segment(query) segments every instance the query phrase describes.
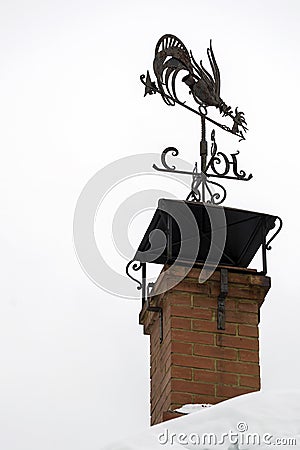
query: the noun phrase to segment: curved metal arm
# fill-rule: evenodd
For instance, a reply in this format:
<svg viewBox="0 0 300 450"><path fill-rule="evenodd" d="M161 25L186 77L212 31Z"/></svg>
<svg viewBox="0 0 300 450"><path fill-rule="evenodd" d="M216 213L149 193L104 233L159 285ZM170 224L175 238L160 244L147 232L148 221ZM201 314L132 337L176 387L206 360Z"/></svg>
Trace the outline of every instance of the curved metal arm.
<svg viewBox="0 0 300 450"><path fill-rule="evenodd" d="M126 266L126 273L128 277L138 284L137 289L137 290L141 290L142 288L142 283L131 275L130 275L129 271L131 265L132 266L131 268L136 272L140 270L142 267L142 263L140 262L133 262L136 260L131 260Z"/></svg>
<svg viewBox="0 0 300 450"><path fill-rule="evenodd" d="M174 165L170 166L168 165L166 161L166 157L169 152L172 152L172 154L174 157L178 156L179 152L175 147L168 147L162 152L161 157L161 162L164 168L171 172L176 170L176 168ZM153 164L153 168L157 170L162 170L155 164Z"/></svg>
<svg viewBox="0 0 300 450"><path fill-rule="evenodd" d="M226 189L220 184L216 182L208 181L207 180L206 187L211 196L211 199L206 201L208 202L206 203L212 203L210 204L218 205L225 201L227 194ZM213 193L209 187L208 184L212 184L221 188L222 192L222 194L221 194L217 192Z"/></svg>
<svg viewBox="0 0 300 450"><path fill-rule="evenodd" d="M279 226L277 230L274 234L266 243L266 250L270 250L273 248L270 245L270 244L275 238L278 235L282 228L283 224L283 223L282 219L278 216L276 216L276 220L277 218L279 222Z"/></svg>

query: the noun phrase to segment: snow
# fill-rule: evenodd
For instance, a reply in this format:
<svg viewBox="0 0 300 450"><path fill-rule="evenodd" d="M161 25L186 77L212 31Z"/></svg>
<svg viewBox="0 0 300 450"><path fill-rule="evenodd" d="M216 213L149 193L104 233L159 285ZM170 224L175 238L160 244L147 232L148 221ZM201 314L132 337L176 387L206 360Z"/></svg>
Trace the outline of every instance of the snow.
<svg viewBox="0 0 300 450"><path fill-rule="evenodd" d="M157 425L131 438L106 446L101 450L131 450L198 449L250 450L252 449L269 450L273 448L300 449L300 390L287 391L262 391L244 395L219 403L211 408L207 407L190 414ZM118 422L122 420L122 415L127 411L123 411L116 419L115 429L117 436Z"/></svg>
<svg viewBox="0 0 300 450"><path fill-rule="evenodd" d="M210 404L185 404L187 405L183 405L181 408L174 410L177 412L185 414L190 414L211 406L213 406Z"/></svg>

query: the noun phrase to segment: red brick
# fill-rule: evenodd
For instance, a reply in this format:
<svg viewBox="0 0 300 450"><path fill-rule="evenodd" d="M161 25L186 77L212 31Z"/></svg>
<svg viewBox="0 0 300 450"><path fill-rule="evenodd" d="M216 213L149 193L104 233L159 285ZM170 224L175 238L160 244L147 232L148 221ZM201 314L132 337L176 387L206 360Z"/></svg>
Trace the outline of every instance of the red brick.
<svg viewBox="0 0 300 450"><path fill-rule="evenodd" d="M227 299L240 301L243 300L256 301L260 301L260 299L264 297L265 293L265 289L261 289L261 287L245 285L244 283L233 283L228 279L228 295L226 301L227 303ZM210 289L210 294L215 297L219 296L220 290L220 282L216 282L211 284Z"/></svg>
<svg viewBox="0 0 300 450"><path fill-rule="evenodd" d="M172 390L176 391L177 392L181 392L197 394L214 395L215 393L215 388L214 384L210 384L197 382L186 381L174 379L172 382Z"/></svg>
<svg viewBox="0 0 300 450"><path fill-rule="evenodd" d="M172 341L171 348L172 353L184 354L188 355L192 355L192 344L188 343L184 343L175 341Z"/></svg>
<svg viewBox="0 0 300 450"><path fill-rule="evenodd" d="M171 311L171 315L174 316L192 318L198 318L206 320L211 320L212 318L212 311L211 311L207 309L196 308L192 308L187 306L181 306L173 305Z"/></svg>
<svg viewBox="0 0 300 450"><path fill-rule="evenodd" d="M259 300L259 299L264 297L265 291L256 286L248 287L240 287L236 285L232 284L229 283L228 290L228 297L233 297L239 299Z"/></svg>
<svg viewBox="0 0 300 450"><path fill-rule="evenodd" d="M188 404L192 403L193 399L193 395L189 393L179 392L173 392L172 390L170 398L171 405L175 403L181 405ZM172 409L172 406L171 407Z"/></svg>
<svg viewBox="0 0 300 450"><path fill-rule="evenodd" d="M227 373L223 372L217 372L207 371L199 369L193 369L193 378L195 381L199 381L205 383L210 383L230 385L238 385L238 375L236 374Z"/></svg>
<svg viewBox="0 0 300 450"><path fill-rule="evenodd" d="M192 302L192 299L191 294L186 293L182 292L169 292L167 298L171 305L191 306Z"/></svg>
<svg viewBox="0 0 300 450"><path fill-rule="evenodd" d="M242 375L240 377L240 386L245 386L252 387L258 390L260 389L260 377Z"/></svg>
<svg viewBox="0 0 300 450"><path fill-rule="evenodd" d="M156 326L155 325L152 329L150 340L150 344L151 346L155 346L155 345L159 344L160 332L159 328Z"/></svg>
<svg viewBox="0 0 300 450"><path fill-rule="evenodd" d="M171 317L171 327L176 329L180 329L191 330L191 323L192 323L191 319L187 318L177 317Z"/></svg>
<svg viewBox="0 0 300 450"><path fill-rule="evenodd" d="M184 276L185 278L189 275L189 271L187 274L187 270L185 266L175 264L171 266L165 266L163 270L168 270L168 273L172 276L176 276L180 277Z"/></svg>
<svg viewBox="0 0 300 450"><path fill-rule="evenodd" d="M160 352L158 356L157 365L158 366L162 368L162 367L166 367L170 362L171 356L171 345L166 348L164 352Z"/></svg>
<svg viewBox="0 0 300 450"><path fill-rule="evenodd" d="M213 309L217 309L217 298L220 292L220 285L218 285L217 292L217 294L213 296L195 295L193 295L193 305L196 307L208 308ZM226 299L226 309L231 311L235 311L236 309L236 305L237 301L235 300L230 299Z"/></svg>
<svg viewBox="0 0 300 450"><path fill-rule="evenodd" d="M197 294L209 294L209 287L207 283L201 284L196 281L190 280L184 279L186 280L181 281L177 286L176 284L176 291L191 292Z"/></svg>
<svg viewBox="0 0 300 450"><path fill-rule="evenodd" d="M252 275L250 274L241 273L237 272L230 272L229 270L228 277L228 282L232 284L241 285L246 285L246 286L250 284L250 280Z"/></svg>
<svg viewBox="0 0 300 450"><path fill-rule="evenodd" d="M230 386L218 385L216 388L216 395L219 397L233 398L234 397L248 393L253 391L254 389L250 387L245 387Z"/></svg>
<svg viewBox="0 0 300 450"><path fill-rule="evenodd" d="M168 395L160 397L158 401L154 407L151 404L151 413L152 417L158 417L162 412L162 411L167 409L169 407L166 405L169 405L171 400L171 393L168 394Z"/></svg>
<svg viewBox="0 0 300 450"><path fill-rule="evenodd" d="M156 389L156 384L157 382L160 388L161 385L161 380L162 380L164 375L160 369L158 368L153 374L151 378L151 383Z"/></svg>
<svg viewBox="0 0 300 450"><path fill-rule="evenodd" d="M162 394L166 394L169 389L170 391L170 387L169 386L167 390L167 386L170 382L171 376L170 377L171 371L169 371L165 374L159 374L159 371L156 376L151 379L151 391L153 396L159 396L159 398Z"/></svg>
<svg viewBox="0 0 300 450"><path fill-rule="evenodd" d="M214 344L214 335L211 333L205 333L189 331L174 329L176 330L172 330L172 339L185 342L196 343L210 344Z"/></svg>
<svg viewBox="0 0 300 450"><path fill-rule="evenodd" d="M229 360L237 360L237 350L231 348L227 348L221 347L195 344L194 349L194 353L195 355L204 356Z"/></svg>
<svg viewBox="0 0 300 450"><path fill-rule="evenodd" d="M157 363L157 367L159 367L162 372L163 370L164 374L166 370L168 370L171 364L172 354L171 356L171 351L167 351L169 352L164 353L159 359Z"/></svg>
<svg viewBox="0 0 300 450"><path fill-rule="evenodd" d="M164 406L169 404L171 392L170 389L169 389L159 393L153 393L151 390L151 409L152 413L156 411L161 411ZM167 406L166 408L163 409L167 409Z"/></svg>
<svg viewBox="0 0 300 450"><path fill-rule="evenodd" d="M257 302L253 303L247 302L238 302L238 310L244 312L248 312L257 314L258 312L258 304Z"/></svg>
<svg viewBox="0 0 300 450"><path fill-rule="evenodd" d="M239 325L238 328L238 332L240 336L258 337L258 328L257 326L245 325Z"/></svg>
<svg viewBox="0 0 300 450"><path fill-rule="evenodd" d="M220 283L215 283L210 285L210 295L211 296L207 297L203 295L193 295L193 300L194 306L199 306L205 308L217 308L218 306L218 297L220 294ZM228 298L226 298L225 303L227 311L235 311L236 309L237 300Z"/></svg>
<svg viewBox="0 0 300 450"><path fill-rule="evenodd" d="M245 349L258 351L259 347L257 338L250 338L252 337L247 338L236 336L231 336L223 335L219 334L221 335L217 335L217 345L219 345L225 347L232 347L238 349Z"/></svg>
<svg viewBox="0 0 300 450"><path fill-rule="evenodd" d="M193 295L193 303L194 307L209 308L216 309L217 307L217 302L215 298L207 296L203 296Z"/></svg>
<svg viewBox="0 0 300 450"><path fill-rule="evenodd" d="M172 366L171 369L171 377L176 378L190 380L192 380L192 368L183 367L177 366Z"/></svg>
<svg viewBox="0 0 300 450"><path fill-rule="evenodd" d="M151 409L152 413L153 411L161 409L161 407L167 400L170 396L171 392L171 384L169 384L169 385L165 390L160 392L151 390Z"/></svg>
<svg viewBox="0 0 300 450"><path fill-rule="evenodd" d="M218 333L222 332L222 333L235 335L236 333L236 324L231 324L233 323L226 324L225 330L218 330L217 327L217 321L213 321L201 320L197 319L192 321L192 329L196 331L208 331Z"/></svg>
<svg viewBox="0 0 300 450"><path fill-rule="evenodd" d="M195 279L198 284L199 282L199 277L201 273L205 273L202 266L194 266L189 273L188 276L189 279ZM210 277L208 281L208 282L215 277L215 273L213 272ZM203 284L202 282L201 284Z"/></svg>
<svg viewBox="0 0 300 450"><path fill-rule="evenodd" d="M169 341L163 343L160 347L161 348L156 349L156 353L153 356L154 359L155 357L157 361L155 362L158 364L164 364L170 355L171 353L171 349L172 343L169 339Z"/></svg>
<svg viewBox="0 0 300 450"><path fill-rule="evenodd" d="M239 350L239 360L247 362L259 362L259 354L257 351Z"/></svg>
<svg viewBox="0 0 300 450"><path fill-rule="evenodd" d="M169 274L165 274L164 277L161 278L159 283L157 284L158 290L165 292L171 291L172 290L173 292L174 287L180 282L180 278L178 277L172 276Z"/></svg>
<svg viewBox="0 0 300 450"><path fill-rule="evenodd" d="M173 364L185 367L197 368L201 368L210 370L214 370L215 366L215 360L210 358L205 358L197 356L190 356L174 354L172 360Z"/></svg>
<svg viewBox="0 0 300 450"><path fill-rule="evenodd" d="M186 403L217 403L231 397L259 389L260 385L258 357L258 310L269 287L269 279L256 273L256 271L232 272L229 268L229 294L225 300L226 314L226 330L217 330L217 299L220 292L220 273L219 268L205 284L199 284L198 279L201 267L193 268L184 280L163 295L158 295L152 299L153 305L163 306L164 334L164 343L159 343L159 319L157 314L143 311L140 316L140 323L144 323L144 332L151 334L151 398L152 424L163 421L163 412ZM163 285L178 281L182 268L167 275L161 275L159 283Z"/></svg>
<svg viewBox="0 0 300 450"><path fill-rule="evenodd" d="M226 311L226 322L233 322L237 323L248 324L257 325L258 323L258 314L257 314L242 312Z"/></svg>
<svg viewBox="0 0 300 450"><path fill-rule="evenodd" d="M237 362L231 361L221 360L217 360L217 370L225 372L233 373L238 374L255 375L259 376L259 365L254 363Z"/></svg>

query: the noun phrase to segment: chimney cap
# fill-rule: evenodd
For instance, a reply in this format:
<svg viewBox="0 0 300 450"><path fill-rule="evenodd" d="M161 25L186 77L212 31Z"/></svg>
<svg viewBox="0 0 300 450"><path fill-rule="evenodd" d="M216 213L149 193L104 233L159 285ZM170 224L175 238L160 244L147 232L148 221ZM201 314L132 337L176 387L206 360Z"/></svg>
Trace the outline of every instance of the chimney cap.
<svg viewBox="0 0 300 450"><path fill-rule="evenodd" d="M225 237L225 245L218 264L237 267L247 268L261 246L266 250L270 242L281 229L281 221L279 217L268 214L221 206L204 203L169 199L160 199L155 213L134 257L136 261L160 264L166 264L174 262L191 262L191 256L196 253L192 249L198 236L194 236L195 227L191 222L195 219L200 239L200 243L195 263L205 263L211 246L212 227L218 234L222 233ZM178 218L191 223L190 227L191 233L187 239L182 239ZM270 230L274 228L277 218L280 223L279 228L267 243L266 238ZM165 236L165 242L162 242L161 231ZM156 230L160 230L158 234L152 234ZM180 260L178 257L181 248Z"/></svg>

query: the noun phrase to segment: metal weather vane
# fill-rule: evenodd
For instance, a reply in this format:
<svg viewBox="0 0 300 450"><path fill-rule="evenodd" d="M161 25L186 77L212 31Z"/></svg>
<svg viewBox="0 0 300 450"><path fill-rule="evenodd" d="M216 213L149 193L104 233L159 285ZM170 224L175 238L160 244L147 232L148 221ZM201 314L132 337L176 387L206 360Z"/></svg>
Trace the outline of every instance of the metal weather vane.
<svg viewBox="0 0 300 450"><path fill-rule="evenodd" d="M173 147L168 147L162 152L161 161L163 168L153 165L154 169L164 172L175 172L192 176L191 191L186 200L199 202L200 201L215 204L221 204L226 199L226 189L216 181L211 181L210 178L217 178L249 181L252 177L251 173L248 177L244 171L238 170L237 161L238 151L230 154L231 159L223 152L218 151L215 136L215 129L211 133L211 143L210 154L208 150L208 144L206 138L206 121L238 137L240 141L245 140L245 134L248 130L246 121L243 112L239 111L237 106L234 110L223 101L220 95L220 72L213 51L211 41L207 52L212 74L204 67L202 61L198 64L192 53L188 51L180 39L168 33L160 38L156 46L153 66L156 82L151 80L149 71L140 78L145 87L145 92L144 96L159 93L166 104L172 106L177 104L193 112L201 117L201 135L200 148L201 168L199 172L197 161L192 172L177 170L175 166L169 166L166 161L167 155L170 151L174 157L180 153ZM178 75L184 73L181 82L187 86L196 106L196 108L179 99L177 92L178 86ZM224 123L219 122L208 116L208 107L215 107L223 117L231 119L232 123L231 127ZM221 192L212 192L216 186Z"/></svg>
<svg viewBox="0 0 300 450"><path fill-rule="evenodd" d="M244 113L237 108L231 108L222 98L220 92L220 74L211 43L207 51L210 68L210 73L204 66L201 60L198 64L192 53L188 51L180 39L173 35L167 34L160 38L156 46L153 67L156 80L152 80L149 71L140 77L145 89L145 96L159 93L166 104L172 106L177 104L198 115L201 120L200 167L196 161L192 171L183 171L168 163L168 158L178 156L179 152L175 147L168 147L161 153L161 167L153 164L155 171L184 174L192 177L191 190L186 200L199 204L193 205L178 201L176 207L183 204L188 207L196 221L198 229L202 237L209 238L210 234L203 225L204 211L208 209L206 204L219 205L226 199L226 189L218 182L222 179L250 181L252 174L247 175L245 171L239 169L237 159L239 151L232 152L228 155L217 148L215 127L237 137L240 141L245 140L245 135L248 129ZM263 268L262 275L267 274L267 261L266 252L271 249L270 244L282 228L282 221L279 217L231 208L226 208L226 242L217 264L221 266L221 283L218 304L217 329L225 329L225 299L228 293L227 266L246 268L261 245L262 250ZM185 264L189 262L193 265L207 263L210 250L206 250L206 246L198 246L196 258L189 259L190 243L187 247L188 251L183 258L178 249L178 243L180 243L180 251L186 241L181 237L181 228L175 227L176 219L159 205L134 258L126 266L126 274L138 284L137 288L142 294L142 306L146 305L146 310L159 313L160 321L160 342L163 338L163 311L161 306L151 306L151 297L157 293L151 290L153 283L147 283L146 270L146 263L168 264L172 266L173 262L180 261ZM166 237L166 246L162 248L161 241L153 246L150 238L154 230L161 230ZM222 117L222 123L216 120L207 113L213 106ZM280 226L268 241L266 236L274 226L277 218ZM213 128L210 132L210 143L208 144L206 136L207 123L212 124ZM142 273L140 282L135 275L140 269ZM180 99L186 91L189 102ZM165 202L174 202L174 200L161 199ZM193 230L189 235L193 237ZM211 248L213 243L211 238Z"/></svg>

